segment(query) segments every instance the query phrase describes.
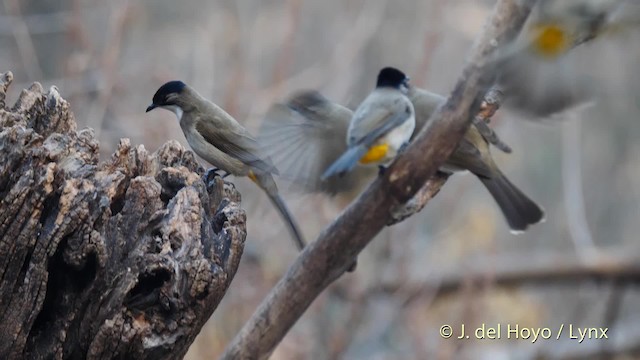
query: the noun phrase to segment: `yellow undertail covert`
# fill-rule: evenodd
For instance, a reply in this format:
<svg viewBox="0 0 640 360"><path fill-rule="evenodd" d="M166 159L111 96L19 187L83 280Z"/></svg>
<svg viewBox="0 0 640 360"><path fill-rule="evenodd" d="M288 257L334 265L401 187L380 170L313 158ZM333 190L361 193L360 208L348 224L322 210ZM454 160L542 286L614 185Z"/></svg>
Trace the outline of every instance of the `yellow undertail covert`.
<svg viewBox="0 0 640 360"><path fill-rule="evenodd" d="M248 175L247 175L254 183L259 184L258 180L254 172L253 171L249 171Z"/></svg>
<svg viewBox="0 0 640 360"><path fill-rule="evenodd" d="M385 158L389 149L389 144L381 144L379 145L375 145L371 147L368 151L360 160L360 164L368 164L380 162L381 160Z"/></svg>

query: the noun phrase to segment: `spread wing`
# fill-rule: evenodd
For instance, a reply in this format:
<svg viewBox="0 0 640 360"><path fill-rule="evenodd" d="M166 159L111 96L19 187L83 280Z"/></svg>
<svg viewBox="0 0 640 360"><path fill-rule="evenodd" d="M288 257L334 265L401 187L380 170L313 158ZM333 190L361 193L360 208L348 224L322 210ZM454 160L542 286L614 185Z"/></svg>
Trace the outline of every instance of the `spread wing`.
<svg viewBox="0 0 640 360"><path fill-rule="evenodd" d="M306 192L322 192L334 194L353 190L363 179L370 177L368 169L359 168L341 178L333 178L323 181L319 178L325 170L347 150L346 135L353 112L347 108L326 99L318 91L306 90L293 94L285 103L275 104L268 111L263 121L259 138L261 149L272 158L281 172L281 176Z"/></svg>
<svg viewBox="0 0 640 360"><path fill-rule="evenodd" d="M197 131L210 143L223 152L249 166L255 168L264 172L278 174L278 172L268 157L261 158L256 154L259 154L259 147L258 143L245 129L240 126L224 129L217 127L210 121L198 121L195 126Z"/></svg>

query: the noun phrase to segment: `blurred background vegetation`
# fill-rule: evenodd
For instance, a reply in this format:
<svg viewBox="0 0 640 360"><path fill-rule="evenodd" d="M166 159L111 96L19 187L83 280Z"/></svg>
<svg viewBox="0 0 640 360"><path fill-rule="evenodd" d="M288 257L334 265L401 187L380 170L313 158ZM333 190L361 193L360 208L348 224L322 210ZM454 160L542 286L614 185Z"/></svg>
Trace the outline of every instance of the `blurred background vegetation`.
<svg viewBox="0 0 640 360"><path fill-rule="evenodd" d="M573 282L552 282L554 269L638 262L640 258L640 122L640 37L634 32L596 43L586 55L601 58L599 70L608 73L607 94L596 106L562 122L540 124L519 120L516 115L501 109L491 123L514 151L510 156L494 151L504 173L547 210L547 221L518 236L511 235L495 203L474 176L456 174L422 213L381 233L362 254L356 273L346 275L321 295L275 351L273 359L379 359L470 358L479 359L578 358L605 350L620 353L619 358L633 358L640 342L640 294L633 284L600 281L578 274ZM267 107L297 89L316 88L334 100L354 107L372 89L378 69L391 64L410 74L412 83L446 95L452 89L474 37L481 31L494 0L415 0L398 2L378 0L262 0L213 1L125 0L4 0L0 7L0 71L12 70L17 84L12 87L13 96L34 81L57 86L73 108L79 127L93 127L101 142L101 153L106 158L124 136L152 151L171 138L187 144L172 113L144 111L156 89L167 80L182 79L225 109L256 134ZM297 255L288 233L264 195L245 179L232 179L243 195L243 205L248 215L248 236L243 261L228 294L193 345L186 359L207 359L220 353ZM610 327L608 340L538 340L444 340L437 334L442 324L463 324L470 328L482 323L557 328L562 324L589 327ZM285 197L310 240L340 212L340 206L327 197L285 192ZM551 281L513 286L498 286L495 280L505 275L534 273L547 270ZM439 285L453 282L458 290L442 292Z"/></svg>

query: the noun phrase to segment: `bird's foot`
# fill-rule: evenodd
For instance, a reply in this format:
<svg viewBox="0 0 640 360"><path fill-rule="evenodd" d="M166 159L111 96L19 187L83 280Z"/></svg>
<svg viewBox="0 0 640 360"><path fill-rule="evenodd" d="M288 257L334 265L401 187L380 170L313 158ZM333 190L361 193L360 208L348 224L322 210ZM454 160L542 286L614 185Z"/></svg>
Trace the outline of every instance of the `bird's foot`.
<svg viewBox="0 0 640 360"><path fill-rule="evenodd" d="M380 177L384 176L385 173L387 169L388 168L383 165L378 165L378 174Z"/></svg>
<svg viewBox="0 0 640 360"><path fill-rule="evenodd" d="M205 173L203 179L204 180L206 185L209 186L213 180L217 177L225 178L217 172L221 170L217 168L209 168Z"/></svg>
<svg viewBox="0 0 640 360"><path fill-rule="evenodd" d="M398 150L398 154L400 154L406 151L407 147L409 146L409 142L406 142L401 145L401 146Z"/></svg>

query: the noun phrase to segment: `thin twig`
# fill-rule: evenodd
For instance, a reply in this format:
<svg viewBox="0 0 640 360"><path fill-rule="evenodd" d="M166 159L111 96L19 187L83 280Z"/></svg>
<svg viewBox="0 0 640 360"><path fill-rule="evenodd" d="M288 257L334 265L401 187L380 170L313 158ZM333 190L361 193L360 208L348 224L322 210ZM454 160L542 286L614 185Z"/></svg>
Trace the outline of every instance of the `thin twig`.
<svg viewBox="0 0 640 360"><path fill-rule="evenodd" d="M496 86L488 91L482 104L481 105L479 113L473 118L473 123L483 137L491 144L495 146L500 150L506 153L511 153L512 151L511 147L501 140L497 134L488 124L501 105L503 100L503 93Z"/></svg>

